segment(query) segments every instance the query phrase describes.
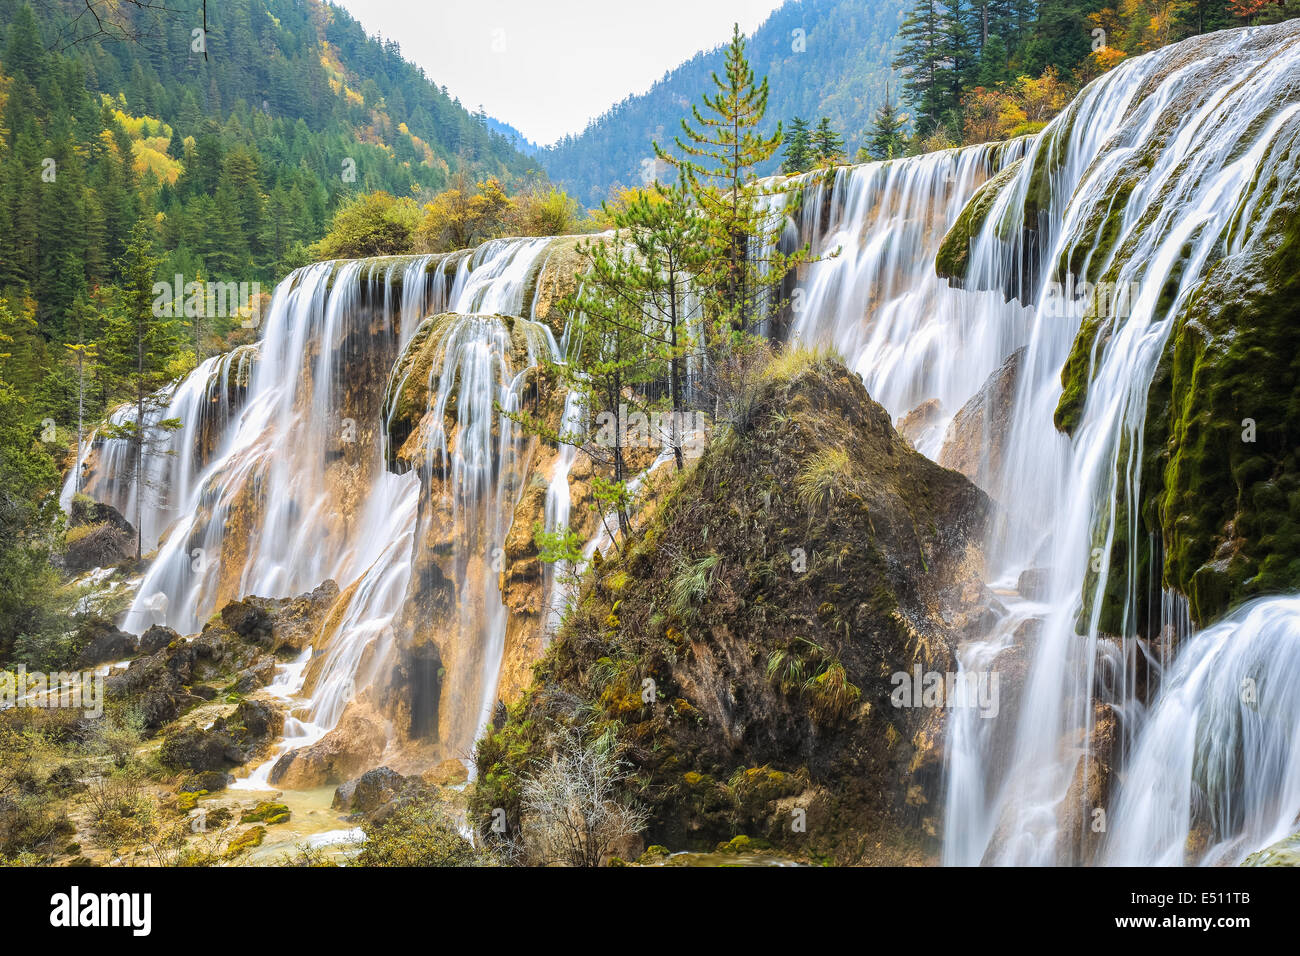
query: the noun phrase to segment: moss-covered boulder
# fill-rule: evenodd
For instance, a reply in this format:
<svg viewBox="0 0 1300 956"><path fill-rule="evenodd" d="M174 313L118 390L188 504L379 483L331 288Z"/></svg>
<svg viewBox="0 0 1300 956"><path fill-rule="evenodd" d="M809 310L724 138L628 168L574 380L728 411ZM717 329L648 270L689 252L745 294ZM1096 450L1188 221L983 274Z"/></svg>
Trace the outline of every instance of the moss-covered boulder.
<svg viewBox="0 0 1300 956"><path fill-rule="evenodd" d="M291 810L287 805L271 801L261 801L253 808L242 813L240 819L240 823L263 823L267 825L273 825L288 822L291 817Z"/></svg>
<svg viewBox="0 0 1300 956"><path fill-rule="evenodd" d="M981 231L998 198L1019 174L1024 161L1021 159L1010 164L982 185L968 202L944 238L936 257L935 266L937 273L960 286L966 278L971 248L975 239Z"/></svg>
<svg viewBox="0 0 1300 956"><path fill-rule="evenodd" d="M1146 470L1156 478L1144 519L1159 530L1164 543L1164 582L1188 595L1194 620L1206 624L1248 597L1300 588L1300 176L1276 183L1277 206L1240 253L1221 258L1198 287L1180 321L1153 387L1146 445L1153 453Z"/></svg>
<svg viewBox="0 0 1300 956"><path fill-rule="evenodd" d="M548 734L555 725L587 721L586 732L615 739L635 775L635 793L653 812L646 840L680 849L709 850L741 833L799 852L849 861L924 861L936 848L943 708L895 707L891 699L898 673L954 670L954 648L980 614L982 560L976 547L990 507L985 495L959 474L939 467L910 448L854 375L840 363L797 354L777 361L751 394L740 423L682 475L630 549L594 561L583 581L578 604L535 672L534 683L500 728L483 738L477 750L478 782L471 795L471 818L490 839L494 808L504 809L507 822L519 820L522 782L546 756Z"/></svg>

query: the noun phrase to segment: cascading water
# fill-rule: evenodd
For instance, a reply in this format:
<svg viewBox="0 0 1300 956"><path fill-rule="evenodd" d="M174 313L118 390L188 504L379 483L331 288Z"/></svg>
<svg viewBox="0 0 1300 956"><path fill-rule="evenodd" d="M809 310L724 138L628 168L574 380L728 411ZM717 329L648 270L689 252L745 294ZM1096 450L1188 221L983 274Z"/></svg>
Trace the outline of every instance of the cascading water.
<svg viewBox="0 0 1300 956"><path fill-rule="evenodd" d="M1121 513L1117 501L1137 502L1147 393L1177 314L1215 261L1261 239L1250 226L1267 220L1267 175L1294 176L1300 109L1295 96L1300 60L1293 24L1221 34L1213 41L1171 48L1125 63L1084 91L1043 133L990 159L988 146L839 172L829 222L816 202L804 204L804 232L821 231L820 248L844 247L842 257L812 266L792 332L807 344L834 344L863 377L872 395L898 417L928 398L939 400L944 421L1012 351L1025 346L1011 408L1007 449L987 488L1006 508L986 547L991 585L1002 601L1000 621L984 639L959 648L959 666L966 671L996 670L1019 659L1028 673L1014 700L991 719L959 706L949 724L944 861L951 863L1183 862L1195 793L1208 804L1217 835L1212 849L1189 859L1233 860L1297 823L1288 737L1298 724L1285 706L1266 721L1244 713L1231 681L1197 678L1212 657L1233 674L1274 655L1267 672L1285 674L1294 637L1294 603L1263 601L1250 615L1234 616L1190 642L1145 725L1146 701L1135 695L1136 654L1164 653L1185 628L1178 600L1166 601L1158 650L1138 649L1135 593L1151 584L1125 568L1122 633L1101 632L1114 541L1145 542L1134 506ZM971 242L963 289L943 290L930 277L938 243L923 225L929 209L946 229L972 191L969 177L947 194L935 189L936 168L1007 168L1019 155ZM1087 399L1071 439L1057 431L1052 418L1062 394L1060 375L1084 320L1099 325L1088 370ZM1101 807L1093 752L1099 716L1121 721L1120 739L1133 744L1125 778ZM1104 276L1112 288L1088 302L1064 292L1076 276ZM1104 853L1091 827L1099 810L1111 813ZM1180 709L1202 716L1194 735L1174 730ZM944 433L942 427L925 432L917 446L933 457ZM1243 759L1265 761L1244 784L1234 773ZM1038 576L1032 593L1019 593L1023 572ZM1223 652L1240 630L1251 648ZM1127 204L1107 220L1122 182ZM1244 738L1252 758L1234 757Z"/></svg>
<svg viewBox="0 0 1300 956"><path fill-rule="evenodd" d="M206 359L193 372L169 389L166 402L146 408L144 464L138 481L133 480L132 443L127 439L89 435L75 468L69 470L60 495L60 506L67 512L78 490L114 507L133 523L140 516L142 542L146 550L153 548L168 525L178 516L195 491L195 483L213 454L212 444L225 432L238 408L250 376L257 348L246 346ZM135 420L136 406L124 405L109 416L110 424L120 427ZM182 429L159 435L158 422L173 418L185 424Z"/></svg>
<svg viewBox="0 0 1300 956"><path fill-rule="evenodd" d="M939 410L914 444L925 454L936 458L948 421L1027 335L1029 312L1009 309L997 292L962 293L934 275L933 260L941 239L980 184L1025 153L1025 139L1005 143L938 152L911 159L836 169L830 184L817 180L804 192L798 233L822 259L811 266L792 299L791 339L808 346L832 346L862 378L872 396L898 418L927 400L938 400ZM997 313L997 322L977 321L980 314Z"/></svg>
<svg viewBox="0 0 1300 956"><path fill-rule="evenodd" d="M1008 403L1005 447L983 484L1002 509L985 545L995 624L956 652L960 670L1023 672L994 717L959 706L948 719L945 863L1229 863L1294 830L1300 809L1300 714L1284 695L1262 693L1300 679L1300 611L1295 598L1260 599L1195 635L1180 596L1165 593L1152 638L1139 627L1135 549L1145 544L1137 503L1148 390L1178 314L1214 262L1260 239L1252 230L1267 219L1268 175L1293 176L1300 147L1300 28L1286 24L1215 35L1128 61L1091 85L1043 133L1013 141L837 170L806 179L794 233L824 257L800 275L785 335L807 346L834 346L896 419L930 405L912 443L939 458L955 416L1009 359L1019 368ZM226 597L296 594L332 576L346 587L319 647L283 671L271 691L288 700L304 688L311 701L291 718L281 753L316 742L394 668L458 704L451 715L413 698L407 718L452 748L466 748L492 711L507 628L496 564L531 465L531 447L506 415L527 401L537 360L565 354L534 313L529 292L554 240L497 240L452 256L320 264L297 271L278 287L241 415L171 488L185 500L125 624L139 630L157 613L150 595L166 595L169 624L191 631ZM1062 373L1082 330L1091 333L1086 395L1069 437L1055 427ZM985 201L956 288L935 274L942 241L978 193ZM552 532L569 521L572 448L561 447L546 477L543 525ZM1107 790L1098 784L1096 747L1105 724L1118 739L1123 773ZM1060 291L1080 276L1103 277L1124 295L1099 304ZM208 364L178 388L171 402L193 436L191 400L219 366ZM554 627L563 599L548 568L541 603L544 628ZM397 433L399 396L417 384L416 425ZM1118 628L1102 629L1104 594L1122 595ZM571 395L560 414L561 431L577 430L583 412ZM1128 542L1131 560L1112 570L1114 542ZM1110 819L1104 837L1089 826L1099 809ZM249 785L273 779L269 760ZM1153 676L1139 692L1138 669Z"/></svg>
<svg viewBox="0 0 1300 956"><path fill-rule="evenodd" d="M420 547L443 521L456 539L457 637L472 677L458 667L448 699L473 700L445 731L449 750L464 749L492 708L506 618L492 569L528 465L518 428L500 413L518 406L528 367L558 354L554 337L544 323L497 318L532 314L529 298L550 239L492 241L470 253L313 264L295 272L277 287L250 373L251 348L210 360L177 385L164 413L183 422L172 438L174 454L149 462L172 507L147 509L146 530L155 538L175 518L122 626L141 630L157 622L191 633L224 601L250 594L285 596L311 589L328 577L344 583L344 605L331 615L322 651L283 669L272 688L281 697L310 691L310 702L291 715L281 752L312 744L337 724L347 706L378 676L411 620L406 608L419 587ZM414 470L395 469L384 400L396 385L389 378L426 316L465 312L438 328L439 374L428 381L427 460ZM96 472L113 491L101 496L125 508L133 505L111 476L121 473L119 442L99 442ZM211 396L227 395L232 366L247 387L237 418ZM255 773L253 784L264 783L273 760ZM512 357L513 336L525 343L523 353ZM424 500L432 483L439 500Z"/></svg>

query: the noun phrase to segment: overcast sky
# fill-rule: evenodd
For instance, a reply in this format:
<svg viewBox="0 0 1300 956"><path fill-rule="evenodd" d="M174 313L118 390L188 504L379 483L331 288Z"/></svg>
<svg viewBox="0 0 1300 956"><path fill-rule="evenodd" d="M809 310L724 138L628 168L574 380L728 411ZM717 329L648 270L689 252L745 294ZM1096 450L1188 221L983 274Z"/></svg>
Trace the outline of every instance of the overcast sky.
<svg viewBox="0 0 1300 956"><path fill-rule="evenodd" d="M779 5L781 0L336 0L370 32L398 41L405 57L424 68L428 76L473 111L482 105L489 115L515 126L528 138L545 146L566 134L580 132L591 119L627 95L646 90L665 73L700 50L728 41L734 22L748 35Z"/></svg>

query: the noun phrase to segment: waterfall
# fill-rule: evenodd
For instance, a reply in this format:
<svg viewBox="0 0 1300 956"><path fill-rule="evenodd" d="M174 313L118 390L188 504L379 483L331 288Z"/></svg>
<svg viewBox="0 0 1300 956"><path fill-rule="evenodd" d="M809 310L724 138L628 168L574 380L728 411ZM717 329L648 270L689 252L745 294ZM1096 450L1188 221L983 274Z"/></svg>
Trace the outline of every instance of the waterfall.
<svg viewBox="0 0 1300 956"><path fill-rule="evenodd" d="M1300 607L1295 596L1260 597L1196 633L1183 597L1142 576L1139 549L1156 549L1139 517L1148 394L1178 318L1215 263L1258 242L1276 200L1270 177L1294 179L1300 147L1300 24L1294 22L1201 37L1126 61L1091 84L1040 133L1014 140L805 175L796 206L777 193L762 199L766 216L790 218L782 242L808 242L816 259L795 276L787 322L769 333L840 353L922 453L942 461L959 412L1010 362L1018 370L1005 407L1005 444L980 481L998 507L984 545L991 626L955 650L961 672L1005 671L999 708L954 708L946 726L943 859L947 864L1232 863L1296 828L1300 805L1300 716L1293 695L1267 692L1300 680ZM159 619L190 633L227 600L250 594L284 597L334 577L343 591L315 647L278 676L272 694L307 700L292 716L279 756L318 741L356 708L409 723L411 738L437 738L443 756L467 749L493 711L508 629L501 582L503 548L530 477L545 483L541 523L552 532L570 522L573 447L560 446L545 475L532 475L536 447L508 414L540 400L536 366L569 351L537 312L540 282L560 239L497 239L460 254L312 264L279 284L256 352L209 360L169 393L166 415L183 420L169 460L149 464L167 494L145 524L146 539L162 543L123 626L138 631ZM96 440L89 490L131 516L121 443ZM542 571L541 627L553 630L565 601L552 566ZM1080 382L1068 435L1056 426L1065 368ZM550 411L563 433L579 430L584 411L572 394ZM935 269L954 237L964 243L950 282ZM396 680L410 685L400 708L390 698ZM1101 282L1115 295L1077 295ZM1140 596L1156 609L1140 621ZM1112 565L1117 541L1129 560ZM610 543L599 533L584 554ZM271 760L251 780L266 783Z"/></svg>
<svg viewBox="0 0 1300 956"><path fill-rule="evenodd" d="M227 601L249 594L289 597L333 577L343 591L314 650L280 671L271 689L274 696L308 699L291 713L281 753L319 741L412 641L412 630L436 631L460 655L446 694L464 714L445 714L441 730L451 753L466 748L494 705L506 619L497 582L501 547L527 473L531 445L503 412L518 411L533 367L560 354L553 333L535 315L534 291L552 238L493 240L469 252L319 263L294 271L275 289L258 344L210 359L167 391L165 406L149 413L182 421L165 452L150 457L141 490L162 489L143 506L146 544L162 541L122 626L138 631L160 622L190 634ZM397 371L416 347L434 348L419 441L427 456L413 468L402 466L390 430L393 395L405 385ZM91 439L78 467L91 473L85 490L131 516L135 503L126 475L126 441ZM440 534L455 541L447 576L456 582L453 634L413 611L429 587L426 551ZM273 760L258 768L250 783L264 785ZM70 475L62 498L70 506L75 476ZM120 409L112 421L128 421L133 410Z"/></svg>
<svg viewBox="0 0 1300 956"><path fill-rule="evenodd" d="M939 402L939 412L916 445L921 452L936 458L948 421L1010 352L1025 341L1030 317L1028 311L1008 309L997 292L963 293L936 276L933 265L940 241L979 185L1025 153L1025 139L937 152L910 159L837 168L829 184L817 179L804 191L798 233L818 259L801 279L791 299L791 339L808 346L832 346L864 380L871 396L898 418L929 399ZM996 320L979 321L980 315L997 316Z"/></svg>
<svg viewBox="0 0 1300 956"><path fill-rule="evenodd" d="M1300 813L1300 697L1294 692L1300 681L1300 597L1254 600L1194 637L1180 654L1140 738L1115 807L1115 824L1108 832L1102 855L1104 863L1120 865L1181 865L1186 861L1194 811L1202 809L1211 822L1211 835L1199 858L1204 864L1236 863L1253 851L1294 834Z"/></svg>
<svg viewBox="0 0 1300 956"><path fill-rule="evenodd" d="M544 531L553 534L570 527L571 502L569 476L578 452L576 444L562 443L558 451L546 491L544 517ZM548 595L545 625L546 635L552 635L559 628L567 601L564 589L557 586L557 579L573 570L564 562L553 562L545 567L543 593ZM577 393L571 390L566 396L559 433L561 437L579 435L583 425L583 409Z"/></svg>
<svg viewBox="0 0 1300 956"><path fill-rule="evenodd" d="M142 541L146 551L154 548L168 525L179 516L193 494L199 475L211 457L213 439L224 432L242 401L257 348L248 345L204 360L192 373L164 390L165 401L146 408L144 433L154 432L155 438L146 439L141 480L132 481L132 443L128 439L104 436L92 431L74 468L69 470L60 493L60 506L68 512L80 477L80 491L115 508L130 521L135 522L138 498ZM109 416L110 425L120 427L135 421L135 405L118 406ZM156 439L158 422L174 418L185 424L184 429L166 433L165 443Z"/></svg>
<svg viewBox="0 0 1300 956"><path fill-rule="evenodd" d="M351 524L380 529L392 499L382 481L384 458L374 417L377 398L358 385L386 374L397 354L401 328L416 322L439 296L436 281L427 297L408 295L412 286L425 286L432 256L405 261L324 262L295 271L275 289L242 412L219 439L219 452L188 490L178 521L147 573L123 626L137 631L157 622L158 594L165 597L165 623L185 633L193 632L224 601L248 594L283 595L309 590L326 578L349 580L374 561L387 544L374 534L348 535ZM198 420L178 414L182 424L175 441L194 443L200 433ZM388 301L400 262L405 293L401 305Z"/></svg>
<svg viewBox="0 0 1300 956"><path fill-rule="evenodd" d="M862 376L872 396L898 417L925 401L938 400L938 422L913 441L934 457L951 415L1014 350L1025 347L1012 405L1005 459L986 490L1005 508L987 543L990 585L999 598L1000 620L985 637L958 649L959 668L981 672L1022 657L1029 671L1015 701L991 719L957 707L949 726L944 860L949 863L1182 862L1195 799L1207 803L1217 833L1212 847L1190 859L1234 861L1297 823L1289 740L1298 723L1286 704L1262 717L1238 713L1234 675L1262 667L1279 686L1294 658L1295 600L1263 600L1189 641L1150 712L1136 690L1137 654L1164 654L1186 627L1179 601L1164 601L1160 647L1139 646L1134 595L1151 583L1109 566L1115 540L1146 547L1135 506L1121 512L1116 501L1138 502L1147 394L1177 316L1215 261L1261 239L1255 226L1268 218L1268 171L1293 176L1300 137L1295 23L1205 37L1128 61L1091 85L1039 135L1001 147L977 147L838 171L829 204L819 193L805 198L801 234L819 249L842 248L840 257L819 262L800 280L804 300L791 329L803 343L835 346ZM939 240L984 177L1007 171L971 243L962 288L946 289L932 273ZM1089 363L1087 398L1071 438L1057 431L1052 418L1062 394L1061 373L1084 320L1099 325ZM1120 721L1129 767L1103 807L1094 786L1098 718ZM1102 632L1102 601L1112 573L1121 575L1123 633ZM1069 292L1083 277L1103 277L1124 294L1090 302ZM1025 571L1046 575L1033 594L1019 593ZM1110 829L1092 827L1099 813L1109 812ZM1198 716L1199 726L1184 733L1187 714Z"/></svg>

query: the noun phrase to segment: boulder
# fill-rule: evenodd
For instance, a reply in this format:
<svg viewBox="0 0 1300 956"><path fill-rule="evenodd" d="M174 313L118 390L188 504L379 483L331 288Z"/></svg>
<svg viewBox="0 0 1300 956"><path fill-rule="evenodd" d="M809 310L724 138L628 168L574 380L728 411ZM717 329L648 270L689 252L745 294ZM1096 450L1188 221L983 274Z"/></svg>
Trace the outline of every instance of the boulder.
<svg viewBox="0 0 1300 956"><path fill-rule="evenodd" d="M98 567L111 567L132 559L135 555L137 540L135 529L117 510L110 505L94 501L85 495L74 496L69 510L68 530L65 536L65 550L54 562L66 572L76 574Z"/></svg>
<svg viewBox="0 0 1300 956"><path fill-rule="evenodd" d="M984 491L992 493L1003 471L1011 423L1011 417L1020 370L1025 350L1021 348L1013 353L985 382L980 389L955 415L946 432L938 459L939 465L959 471Z"/></svg>
<svg viewBox="0 0 1300 956"><path fill-rule="evenodd" d="M402 789L406 782L407 778L388 767L379 767L343 784L337 788L331 805L333 809L354 813L368 813L377 809L383 804L392 800Z"/></svg>
<svg viewBox="0 0 1300 956"><path fill-rule="evenodd" d="M269 646L273 639L273 624L271 616L265 608L246 599L227 604L221 611L221 621L231 630L244 639L259 644Z"/></svg>
<svg viewBox="0 0 1300 956"><path fill-rule="evenodd" d="M223 772L243 764L264 751L283 733L284 716L280 711L266 701L246 700L241 702L232 714L218 719L208 728L188 727L166 735L159 752L159 759L166 766L200 772Z"/></svg>
<svg viewBox="0 0 1300 956"><path fill-rule="evenodd" d="M286 753L277 760L269 775L271 785L288 789L299 790L340 783L360 774L365 767L374 765L381 758L387 738L383 722L350 709L335 729L310 746Z"/></svg>
<svg viewBox="0 0 1300 956"><path fill-rule="evenodd" d="M139 649L142 654L153 654L169 646L172 641L180 640L180 635L170 628L159 625L153 625L139 637Z"/></svg>
<svg viewBox="0 0 1300 956"><path fill-rule="evenodd" d="M77 574L97 568L115 567L135 557L136 538L133 533L128 533L108 523L81 525L70 529L65 536L65 551L57 557L57 565L70 574Z"/></svg>
<svg viewBox="0 0 1300 956"><path fill-rule="evenodd" d="M83 646L78 660L82 666L91 667L101 664L117 661L133 656L137 651L137 642L135 637L120 630L110 622L98 618L83 623L78 629L76 639Z"/></svg>
<svg viewBox="0 0 1300 956"><path fill-rule="evenodd" d="M166 766L178 769L186 769L199 772L218 771L243 763L243 753L233 739L224 729L215 726L209 729L195 727L185 728L167 735L159 749L159 760Z"/></svg>

